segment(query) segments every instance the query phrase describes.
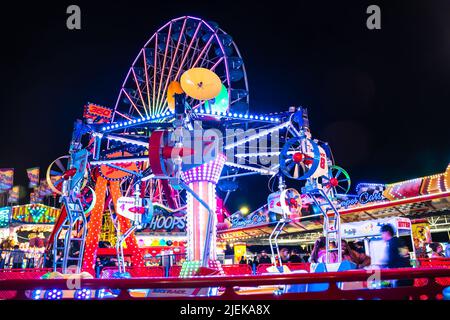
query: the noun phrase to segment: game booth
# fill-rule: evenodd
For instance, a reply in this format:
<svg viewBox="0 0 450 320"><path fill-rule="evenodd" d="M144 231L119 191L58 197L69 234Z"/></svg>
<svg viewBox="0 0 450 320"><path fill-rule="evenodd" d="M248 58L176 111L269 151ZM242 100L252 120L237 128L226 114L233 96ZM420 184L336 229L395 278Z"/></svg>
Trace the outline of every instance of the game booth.
<svg viewBox="0 0 450 320"><path fill-rule="evenodd" d="M14 245L19 245L19 249L25 252L23 264L23 268L27 268L42 267L44 262L45 247L53 227L53 225L59 214L60 210L55 208L40 204L28 204L19 206L5 207L0 209L0 220L2 221L1 236L3 247L2 255L5 262L4 267L10 267L7 263L8 259L7 255L13 250Z"/></svg>

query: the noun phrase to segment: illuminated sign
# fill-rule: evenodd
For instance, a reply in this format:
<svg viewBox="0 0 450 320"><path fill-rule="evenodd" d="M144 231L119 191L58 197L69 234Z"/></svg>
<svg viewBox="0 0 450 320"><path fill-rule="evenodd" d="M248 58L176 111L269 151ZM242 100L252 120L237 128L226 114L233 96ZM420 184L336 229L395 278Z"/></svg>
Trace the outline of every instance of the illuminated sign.
<svg viewBox="0 0 450 320"><path fill-rule="evenodd" d="M160 204L154 203L150 206L148 202L150 200L144 197L143 201L143 205L148 211L147 215L145 215L149 217L148 223L145 223L144 228L138 232L141 233L169 233L173 234L178 233L184 234L186 231L186 211L175 211Z"/></svg>
<svg viewBox="0 0 450 320"><path fill-rule="evenodd" d="M186 224L186 216L177 217L179 216L172 216L156 215L158 216L153 216L149 224L149 229L153 231L166 232L171 232L178 229L178 232L185 232Z"/></svg>
<svg viewBox="0 0 450 320"><path fill-rule="evenodd" d="M376 192L371 194L368 192L362 192L361 194L354 198L348 199L340 202L340 205L345 208L349 207L350 206L357 205L359 204L364 205L368 203L387 200L383 195L381 192Z"/></svg>
<svg viewBox="0 0 450 320"><path fill-rule="evenodd" d="M263 213L264 212L261 212L253 214L251 216L244 218L240 217L240 216L236 217L232 217L232 219L230 219L231 224L232 224L231 228L236 228L249 226L253 226L265 223L267 222L268 218L267 214Z"/></svg>
<svg viewBox="0 0 450 320"><path fill-rule="evenodd" d="M107 119L111 119L112 117L113 110L105 107L100 106L93 104L89 104L85 106L84 118L94 118L98 117Z"/></svg>
<svg viewBox="0 0 450 320"><path fill-rule="evenodd" d="M8 227L10 218L11 208L12 207L2 207L4 208L0 208L0 228L3 228Z"/></svg>
<svg viewBox="0 0 450 320"><path fill-rule="evenodd" d="M383 219L364 221L357 222L347 223L342 224L341 229L343 239L344 238L355 238L366 237L381 236L381 227L386 224L391 224L393 228L401 234L405 234L405 232L410 232L411 228L411 223L410 219L397 217L395 218Z"/></svg>
<svg viewBox="0 0 450 320"><path fill-rule="evenodd" d="M12 221L14 222L34 224L53 224L60 213L60 209L58 209L43 205L39 204L27 204L29 205L14 206L12 209Z"/></svg>

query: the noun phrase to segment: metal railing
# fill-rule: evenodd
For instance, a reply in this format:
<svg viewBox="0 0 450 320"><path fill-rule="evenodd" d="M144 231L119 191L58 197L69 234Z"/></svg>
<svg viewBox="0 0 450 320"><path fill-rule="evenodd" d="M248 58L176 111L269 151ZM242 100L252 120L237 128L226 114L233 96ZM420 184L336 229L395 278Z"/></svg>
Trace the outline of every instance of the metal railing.
<svg viewBox="0 0 450 320"><path fill-rule="evenodd" d="M120 300L147 299L175 299L242 300L315 300L366 299L371 300L375 299L388 300L443 299L442 291L446 286L436 280L450 278L450 268L406 268L398 269L368 271L364 270L307 274L282 274L251 276L210 276L180 279L176 278L143 278L121 279L79 279L80 288L94 290L98 290L107 288L117 290L118 294L110 299ZM25 292L33 290L68 290L67 280L61 279L42 280L28 279L0 280L0 292L4 290L17 292L13 297L9 296L8 299L29 299ZM138 297L132 295L132 290L155 289L209 288L213 286L220 292L214 296ZM426 283L419 285L399 287L373 289L363 288L346 290L342 288L342 283L367 282L376 271L377 281L390 280L403 280L426 279ZM279 295L267 292L246 294L241 288L247 287L276 286L312 285L313 284L327 284L326 288L320 291L310 292L290 292Z"/></svg>
<svg viewBox="0 0 450 320"><path fill-rule="evenodd" d="M46 254L45 253L29 251L22 250L23 258L20 263L22 268L40 268L44 267L44 263L46 258ZM14 267L13 260L14 250L1 250L0 255L0 269L10 269Z"/></svg>

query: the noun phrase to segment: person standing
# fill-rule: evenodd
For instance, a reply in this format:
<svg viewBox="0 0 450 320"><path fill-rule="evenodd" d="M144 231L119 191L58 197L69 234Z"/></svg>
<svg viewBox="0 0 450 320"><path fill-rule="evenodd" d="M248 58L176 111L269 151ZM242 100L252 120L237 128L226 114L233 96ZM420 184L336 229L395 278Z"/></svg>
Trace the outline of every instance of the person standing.
<svg viewBox="0 0 450 320"><path fill-rule="evenodd" d="M10 255L8 264L10 264L12 259L12 268L15 269L20 269L23 267L23 263L25 255L25 253L21 250L19 249L19 245L15 245L13 250Z"/></svg>
<svg viewBox="0 0 450 320"><path fill-rule="evenodd" d="M341 241L342 257L342 261L349 261L355 264L356 268L360 269L369 266L371 263L371 258L364 253L356 251L358 250L353 248L344 240Z"/></svg>
<svg viewBox="0 0 450 320"><path fill-rule="evenodd" d="M259 259L258 263L261 264L271 264L272 262L270 257L268 256L266 251L264 250L262 250L261 253L261 257Z"/></svg>
<svg viewBox="0 0 450 320"><path fill-rule="evenodd" d="M445 257L443 248L441 244L439 243L432 243L429 245L432 250L431 257L432 258L443 258Z"/></svg>
<svg viewBox="0 0 450 320"><path fill-rule="evenodd" d="M245 256L241 256L241 258L239 262L239 264L247 264L247 259L246 261Z"/></svg>
<svg viewBox="0 0 450 320"><path fill-rule="evenodd" d="M386 224L381 227L381 235L386 244L386 268L405 268L410 267L410 262L408 257L401 255L401 250L404 246L398 237L394 236L394 229L391 224Z"/></svg>
<svg viewBox="0 0 450 320"><path fill-rule="evenodd" d="M327 263L327 259L326 258L327 254L326 247L326 239L323 235L316 240L313 249L311 253L310 260L311 263ZM338 255L335 251L331 251L330 254L330 263L337 263L338 259Z"/></svg>
<svg viewBox="0 0 450 320"><path fill-rule="evenodd" d="M292 263L299 263L303 262L303 261L299 255L298 256L298 251L297 249L293 249L289 258L289 262Z"/></svg>
<svg viewBox="0 0 450 320"><path fill-rule="evenodd" d="M281 262L284 263L288 263L290 261L289 250L286 248L284 248L280 250L280 254Z"/></svg>

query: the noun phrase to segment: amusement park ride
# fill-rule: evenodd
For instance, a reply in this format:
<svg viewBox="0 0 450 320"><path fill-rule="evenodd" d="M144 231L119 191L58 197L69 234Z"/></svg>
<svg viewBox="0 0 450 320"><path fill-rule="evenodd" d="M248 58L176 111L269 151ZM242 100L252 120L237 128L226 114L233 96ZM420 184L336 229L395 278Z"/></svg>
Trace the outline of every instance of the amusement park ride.
<svg viewBox="0 0 450 320"><path fill-rule="evenodd" d="M219 179L234 179L251 175L264 175L278 180L278 190L270 196L269 209L278 214L279 218L270 237L273 261L279 256L277 238L290 218L300 215L303 206L316 206L323 218L323 229L326 240L327 262L330 262L330 253L336 250L341 258L340 216L336 206L339 193L348 193L350 186L350 180L345 170L335 165L329 144L312 138L306 107L290 107L288 111L274 114L253 115L248 113L249 97L245 66L233 39L214 23L193 17L186 16L172 20L159 29L143 47L129 69L113 110L90 103L85 107L83 120L76 120L68 155L56 159L48 168L47 180L53 191L59 193L62 206L61 215L56 223L48 249L52 249L55 270L61 266L64 274L75 264L77 273L84 271L92 272L95 264L103 212L111 210L118 239L116 246L120 272L125 272L123 249L124 243L133 252L132 259L133 266L144 266L133 231L144 227L151 219L156 205L164 206L174 211L187 210L187 261L207 268L216 258L217 202L216 187ZM290 180L304 181L301 190L286 187ZM270 151L254 148L262 145L262 140L272 142ZM62 259L62 266L58 265L58 254Z"/></svg>

